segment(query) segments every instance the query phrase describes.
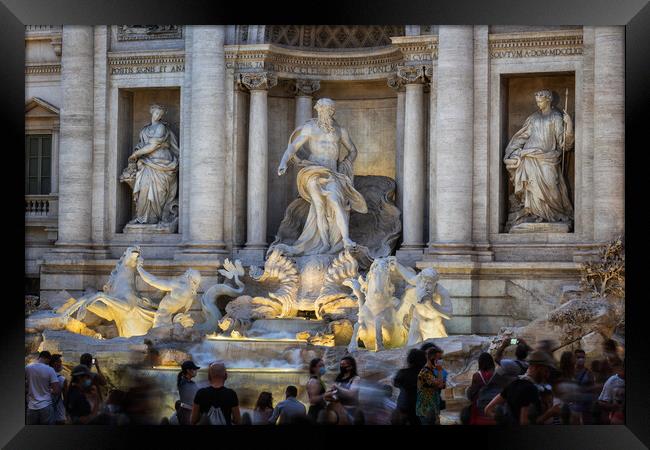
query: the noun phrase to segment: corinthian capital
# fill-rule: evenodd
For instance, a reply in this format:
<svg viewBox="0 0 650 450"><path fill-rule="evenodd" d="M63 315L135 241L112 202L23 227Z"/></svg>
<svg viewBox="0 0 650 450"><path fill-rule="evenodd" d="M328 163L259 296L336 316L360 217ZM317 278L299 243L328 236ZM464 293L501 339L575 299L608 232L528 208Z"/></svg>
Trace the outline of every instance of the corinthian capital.
<svg viewBox="0 0 650 450"><path fill-rule="evenodd" d="M398 66L396 76L401 79L404 84L421 83L425 83L429 81L427 74L427 67L423 65L421 66Z"/></svg>
<svg viewBox="0 0 650 450"><path fill-rule="evenodd" d="M403 89L404 84L405 84L403 79L399 77L395 74L394 74L389 77L388 76L387 82L388 86L397 91L402 91Z"/></svg>
<svg viewBox="0 0 650 450"><path fill-rule="evenodd" d="M314 92L318 91L320 88L320 80L302 79L296 79L293 88L294 95L301 96L312 96Z"/></svg>
<svg viewBox="0 0 650 450"><path fill-rule="evenodd" d="M273 87L277 84L278 80L276 75L271 72L255 72L251 73L241 73L239 81L241 85L250 90L267 90Z"/></svg>

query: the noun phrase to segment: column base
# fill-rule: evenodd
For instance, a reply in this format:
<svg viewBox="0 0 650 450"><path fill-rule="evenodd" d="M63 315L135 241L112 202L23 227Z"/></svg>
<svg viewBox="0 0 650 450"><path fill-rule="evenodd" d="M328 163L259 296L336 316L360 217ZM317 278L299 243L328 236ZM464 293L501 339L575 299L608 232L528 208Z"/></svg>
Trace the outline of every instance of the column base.
<svg viewBox="0 0 650 450"><path fill-rule="evenodd" d="M213 241L211 242L198 242L186 243L181 245L182 249L180 252L175 253L173 259L177 261L221 261L230 254L225 247L225 243L222 241Z"/></svg>
<svg viewBox="0 0 650 450"><path fill-rule="evenodd" d="M494 253L489 249L489 245L475 245L467 243L433 243L428 245L423 258L426 261L448 261L471 262L487 262L494 261Z"/></svg>
<svg viewBox="0 0 650 450"><path fill-rule="evenodd" d="M233 258L241 261L243 265L248 266L262 266L264 265L267 248L267 245L251 245L243 248L237 249L233 251Z"/></svg>
<svg viewBox="0 0 650 450"><path fill-rule="evenodd" d="M412 267L415 267L415 265L418 261L422 260L424 249L424 245L414 244L407 244L401 246L396 252L396 257L401 264Z"/></svg>

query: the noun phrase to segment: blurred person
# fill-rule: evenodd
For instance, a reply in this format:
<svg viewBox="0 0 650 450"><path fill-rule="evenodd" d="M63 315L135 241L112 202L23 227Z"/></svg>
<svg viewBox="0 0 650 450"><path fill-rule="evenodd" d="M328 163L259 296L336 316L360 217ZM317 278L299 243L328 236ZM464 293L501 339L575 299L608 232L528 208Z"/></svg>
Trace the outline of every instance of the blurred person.
<svg viewBox="0 0 650 450"><path fill-rule="evenodd" d="M419 417L421 424L426 425L439 425L440 421L439 417L442 404L441 391L446 388L447 371L442 366L443 363L442 358L443 350L435 346L427 349L427 362L418 375L416 409L416 413Z"/></svg>
<svg viewBox="0 0 650 450"><path fill-rule="evenodd" d="M51 357L49 365L53 368L57 375L61 389L58 395L52 395L53 416L52 423L56 425L61 425L66 423L66 414L64 400L64 394L67 390L67 381L61 373L63 367L62 360L62 355L58 354L51 355Z"/></svg>
<svg viewBox="0 0 650 450"><path fill-rule="evenodd" d="M155 379L155 378L136 376L132 387L127 391L123 402L124 414L123 420L124 424L133 425L156 425L160 419L159 415L162 408L163 395Z"/></svg>
<svg viewBox="0 0 650 450"><path fill-rule="evenodd" d="M624 405L625 383L625 370L623 362L619 361L614 362L612 366L614 373L605 383L601 393L598 398L598 404L603 412L607 413L607 420L609 423L618 424L624 423Z"/></svg>
<svg viewBox="0 0 650 450"><path fill-rule="evenodd" d="M177 377L177 388L179 392L180 406L178 414L178 420L181 425L190 425L191 414L195 395L199 388L193 380L196 376L200 367L196 365L192 360L182 362L181 369Z"/></svg>
<svg viewBox="0 0 650 450"><path fill-rule="evenodd" d="M228 374L225 366L222 362L212 362L208 368L208 376L209 386L198 390L194 399L191 420L192 424L236 425L241 422L241 418L238 397L234 390L225 387L225 382L228 378Z"/></svg>
<svg viewBox="0 0 650 450"><path fill-rule="evenodd" d="M571 404L571 410L581 416L581 424L591 424L592 420L591 408L592 409L595 397L592 390L594 385L594 375L586 366L586 355L584 350L580 349L574 350L575 362L575 372L574 379L578 386L579 390L579 398Z"/></svg>
<svg viewBox="0 0 650 450"><path fill-rule="evenodd" d="M294 417L306 415L306 408L301 402L297 400L298 391L295 386L290 385L285 390L286 399L278 403L274 409L272 414L268 421L269 424L286 424L291 423Z"/></svg>
<svg viewBox="0 0 650 450"><path fill-rule="evenodd" d="M411 349L407 356L407 367L399 370L393 380L393 385L400 390L397 402L397 409L402 416L400 420L402 423L412 425L420 425L420 421L416 413L417 389L417 382L420 371L426 363L426 353L420 349Z"/></svg>
<svg viewBox="0 0 650 450"><path fill-rule="evenodd" d="M50 366L51 356L50 352L46 351L39 352L37 361L26 366L25 371L28 403L26 413L26 425L48 425L53 423L54 417L53 397L58 396L61 392L62 385L54 369Z"/></svg>
<svg viewBox="0 0 650 450"><path fill-rule="evenodd" d="M544 413L542 402L542 397L545 391L551 391L547 383L551 373L555 368L555 360L546 352L539 350L535 350L527 357L528 367L526 373L511 383L489 403L485 410L487 416L495 417L496 408L500 405L507 405L506 411L507 421L501 416L499 420L502 424L503 420L511 424L526 425L530 423L529 413L531 408L537 417Z"/></svg>
<svg viewBox="0 0 650 450"><path fill-rule="evenodd" d="M335 380L334 385L323 395L326 401L337 403L343 407L348 416L347 418L350 423L352 421L359 402L359 384L361 379L357 372L356 360L350 356L344 356L340 361L340 371Z"/></svg>
<svg viewBox="0 0 650 450"><path fill-rule="evenodd" d="M241 422L240 424L245 426L249 426L253 425L253 421L252 420L249 412L244 412L241 416Z"/></svg>
<svg viewBox="0 0 650 450"><path fill-rule="evenodd" d="M71 382L67 392L67 395L65 400L66 410L72 424L86 424L96 417L99 411L99 403L91 404L87 397L87 393L93 388L91 370L85 365L81 364L74 367L71 373Z"/></svg>
<svg viewBox="0 0 650 450"><path fill-rule="evenodd" d="M490 403L493 398L501 392L502 388L494 379L495 375L495 362L491 355L485 351L479 355L478 364L478 370L472 377L471 383L466 392L467 399L471 401L468 425L492 425L496 424L494 419L485 415L484 409Z"/></svg>
<svg viewBox="0 0 650 450"><path fill-rule="evenodd" d="M325 373L324 361L320 358L315 358L310 361L309 368L309 379L307 383L306 388L310 404L308 412L308 416L315 422L317 421L320 411L326 407L326 402L324 398L324 395L327 389L321 378Z"/></svg>
<svg viewBox="0 0 650 450"><path fill-rule="evenodd" d="M96 387L96 393L98 401L101 405L104 396L102 391L107 384L107 381L100 368L99 364L98 359L93 357L91 353L85 353L80 356L80 364L87 366L90 371L91 375L92 384ZM96 372L92 372L93 367L95 366Z"/></svg>
<svg viewBox="0 0 650 450"><path fill-rule="evenodd" d="M495 353L494 360L499 367L499 374L509 378L510 381L514 381L517 377L525 374L528 368L528 364L526 360L529 353L532 349L522 338L505 338ZM512 345L516 345L515 354L515 360L511 359L503 358L503 354L506 348ZM514 340L518 343L513 344Z"/></svg>
<svg viewBox="0 0 650 450"><path fill-rule="evenodd" d="M268 392L261 392L258 398L254 409L252 421L252 425L268 425L269 420L273 413L274 409L273 404L272 393Z"/></svg>
<svg viewBox="0 0 650 450"><path fill-rule="evenodd" d="M180 422L178 417L179 413L179 411L181 408L181 402L182 401L178 400L175 403L174 408L175 410L169 418L168 421L169 425L180 425Z"/></svg>
<svg viewBox="0 0 650 450"><path fill-rule="evenodd" d="M366 415L365 419L365 423L372 425L391 425L393 414L397 407L396 402L392 401L393 391L393 387L386 384L381 386L378 392L378 398L374 403L375 407L370 409Z"/></svg>

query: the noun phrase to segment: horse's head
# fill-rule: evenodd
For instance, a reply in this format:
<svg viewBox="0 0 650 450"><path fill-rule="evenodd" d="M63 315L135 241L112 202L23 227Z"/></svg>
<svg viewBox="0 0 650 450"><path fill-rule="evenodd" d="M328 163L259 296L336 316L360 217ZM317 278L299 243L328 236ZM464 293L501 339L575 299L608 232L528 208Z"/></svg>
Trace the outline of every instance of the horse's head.
<svg viewBox="0 0 650 450"><path fill-rule="evenodd" d="M394 287L391 281L390 273L391 273L390 261L386 258L376 258L373 262L369 269L368 273L366 277L368 287L367 288L368 294L372 295L377 294L386 294L392 297L394 291Z"/></svg>

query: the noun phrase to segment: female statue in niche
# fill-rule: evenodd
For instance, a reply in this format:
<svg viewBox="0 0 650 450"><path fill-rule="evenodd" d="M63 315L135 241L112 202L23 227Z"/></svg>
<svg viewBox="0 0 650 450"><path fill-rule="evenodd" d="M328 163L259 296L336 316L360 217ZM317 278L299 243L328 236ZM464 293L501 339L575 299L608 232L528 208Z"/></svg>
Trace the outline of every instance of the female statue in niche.
<svg viewBox="0 0 650 450"><path fill-rule="evenodd" d="M573 208L568 194L563 167L563 154L571 149L574 142L574 133L572 119L565 109L561 111L552 105L552 91L542 90L535 93L535 98L538 110L527 118L523 126L512 138L505 151L504 162L514 187L514 192L519 208L513 222L513 228L522 223L571 223L573 216Z"/></svg>
<svg viewBox="0 0 650 450"><path fill-rule="evenodd" d="M138 143L129 159L129 164L119 180L129 183L133 190L133 199L135 203L135 217L128 224L173 224L176 220L176 201L178 182L179 149L176 137L169 125L161 120L165 112L165 106L154 104L149 108L152 115L151 123L143 127L140 134Z"/></svg>

